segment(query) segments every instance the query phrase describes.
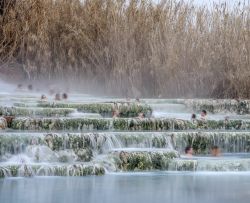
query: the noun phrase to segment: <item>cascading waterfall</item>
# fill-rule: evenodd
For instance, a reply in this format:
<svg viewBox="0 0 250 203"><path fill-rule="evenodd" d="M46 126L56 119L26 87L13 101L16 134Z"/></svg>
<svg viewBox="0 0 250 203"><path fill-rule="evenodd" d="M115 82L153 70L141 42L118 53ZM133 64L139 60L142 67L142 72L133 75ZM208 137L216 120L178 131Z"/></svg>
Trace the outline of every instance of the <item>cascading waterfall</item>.
<svg viewBox="0 0 250 203"><path fill-rule="evenodd" d="M13 96L7 96L14 106L0 106L0 112L3 116L0 120L0 164L0 177L19 176L70 176L101 175L106 172L163 170L178 171L250 171L250 131L250 120L246 119L246 115L226 120L210 119L205 122L197 120L196 124L187 119L188 108L199 109L197 106L212 105L217 110L225 108L236 111L235 102L225 101L225 107L221 100L219 104L206 101L174 100L144 100L140 103L133 103L116 99L109 99L107 103L102 99L96 99L96 103L89 103L89 97L79 103L80 96L76 95L77 102L65 102L41 102L35 97ZM209 156L211 148L215 145L219 147L225 156L213 158ZM182 155L185 147L189 145L193 147L195 155L192 159ZM111 118L113 109L119 109L122 118ZM162 112L161 116L155 118L149 117L152 113L152 108L157 111ZM147 118L136 117L138 113L143 113ZM185 116L181 115L184 110ZM4 94L1 99L5 99ZM188 107L186 111L184 106Z"/></svg>
<svg viewBox="0 0 250 203"><path fill-rule="evenodd" d="M12 164L16 163L21 164L26 164L57 163L61 164L66 163L72 164L81 161L86 161L89 163L102 163L105 161L99 158L105 156L106 162L110 161L109 165L118 165L111 168L115 171L121 169L119 161L121 153L125 153L127 157L126 159L130 158L132 162L140 157L142 162L140 164L144 166L156 161L149 155L154 152L159 154L153 158L165 157L158 152L174 152L174 149L181 151L187 145L193 145L194 149L201 154L208 154L211 147L216 144L225 152L232 152L236 153L243 152L248 152L250 149L250 132L107 132L83 133L17 133L3 133L0 135L1 159L5 163ZM210 166L215 162L204 158L197 160L175 159L172 161L168 159L168 167L162 166L164 170L206 170L206 168L210 170L216 170L217 163L214 167ZM245 167L242 167L238 170L248 170L247 164ZM231 161L223 162L224 161L217 161L223 165ZM239 158L239 163L246 161ZM219 169L226 170L225 166ZM233 159L231 165L236 161ZM127 169L132 170L131 166ZM122 167L123 171L127 168ZM134 166L137 171L138 167ZM142 169L150 169L150 167L146 168ZM206 165L203 163L209 163Z"/></svg>

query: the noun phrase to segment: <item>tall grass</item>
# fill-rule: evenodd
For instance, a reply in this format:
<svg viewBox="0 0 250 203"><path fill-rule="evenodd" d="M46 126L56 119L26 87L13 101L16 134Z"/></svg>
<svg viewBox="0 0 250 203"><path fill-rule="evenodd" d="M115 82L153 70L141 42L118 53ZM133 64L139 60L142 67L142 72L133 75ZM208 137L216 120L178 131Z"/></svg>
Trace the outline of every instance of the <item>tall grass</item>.
<svg viewBox="0 0 250 203"><path fill-rule="evenodd" d="M72 80L76 81L84 87L97 87L106 93L128 96L201 97L239 97L250 98L250 7L239 4L230 10L226 4L216 5L212 8L195 7L191 4L170 0L166 0L154 5L151 0L87 0L83 1L77 0L19 0L5 8L5 12L0 18L0 58L2 66L11 63L22 68L29 79L49 79Z"/></svg>

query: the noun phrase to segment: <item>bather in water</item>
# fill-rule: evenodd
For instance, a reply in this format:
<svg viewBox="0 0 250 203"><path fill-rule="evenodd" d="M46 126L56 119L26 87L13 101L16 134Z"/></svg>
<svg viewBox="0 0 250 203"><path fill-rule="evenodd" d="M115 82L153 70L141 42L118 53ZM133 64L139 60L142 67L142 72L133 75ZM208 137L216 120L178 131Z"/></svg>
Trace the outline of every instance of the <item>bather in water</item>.
<svg viewBox="0 0 250 203"><path fill-rule="evenodd" d="M202 110L200 119L203 121L207 121L207 111L206 110Z"/></svg>
<svg viewBox="0 0 250 203"><path fill-rule="evenodd" d="M217 157L221 156L220 148L219 147L215 145L216 146L213 146L211 150L211 154L213 157Z"/></svg>
<svg viewBox="0 0 250 203"><path fill-rule="evenodd" d="M59 101L61 100L60 94L58 92L55 96L54 100Z"/></svg>
<svg viewBox="0 0 250 203"><path fill-rule="evenodd" d="M62 95L62 99L65 100L69 99L68 98L68 97L67 93L63 93Z"/></svg>
<svg viewBox="0 0 250 203"><path fill-rule="evenodd" d="M193 156L193 148L191 146L187 146L185 149L185 156L183 157L188 158L192 158Z"/></svg>

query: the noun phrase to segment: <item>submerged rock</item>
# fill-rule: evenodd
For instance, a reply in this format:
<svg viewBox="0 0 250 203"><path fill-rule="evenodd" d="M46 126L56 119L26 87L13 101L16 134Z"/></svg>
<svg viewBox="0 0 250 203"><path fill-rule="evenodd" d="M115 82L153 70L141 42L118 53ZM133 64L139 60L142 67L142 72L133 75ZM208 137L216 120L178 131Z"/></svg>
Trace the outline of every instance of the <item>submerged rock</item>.
<svg viewBox="0 0 250 203"><path fill-rule="evenodd" d="M173 158L175 158L179 157L178 153L175 151L162 150L164 151L136 151L132 152L128 151L114 152L115 155L116 153L116 161L117 167L123 171L133 171L154 170L167 170L170 162Z"/></svg>

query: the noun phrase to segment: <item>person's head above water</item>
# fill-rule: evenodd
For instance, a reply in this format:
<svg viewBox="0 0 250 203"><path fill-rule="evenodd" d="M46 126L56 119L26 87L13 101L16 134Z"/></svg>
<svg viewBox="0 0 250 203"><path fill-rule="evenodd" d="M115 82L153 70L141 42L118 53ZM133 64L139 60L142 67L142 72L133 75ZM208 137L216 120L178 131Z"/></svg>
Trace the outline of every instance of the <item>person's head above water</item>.
<svg viewBox="0 0 250 203"><path fill-rule="evenodd" d="M206 121L207 119L207 111L206 110L202 110L201 113L200 119L203 121Z"/></svg>
<svg viewBox="0 0 250 203"><path fill-rule="evenodd" d="M46 100L48 98L44 95L45 94L41 95L41 100Z"/></svg>
<svg viewBox="0 0 250 203"><path fill-rule="evenodd" d="M187 146L185 149L185 154L191 156L193 155L193 148L191 146Z"/></svg>
<svg viewBox="0 0 250 203"><path fill-rule="evenodd" d="M139 112L141 113L138 113L138 118L145 118L145 114L143 112Z"/></svg>
<svg viewBox="0 0 250 203"><path fill-rule="evenodd" d="M211 155L214 156L220 156L221 152L220 154L220 148L219 147L215 145L215 146L212 147L211 151Z"/></svg>
<svg viewBox="0 0 250 203"><path fill-rule="evenodd" d="M191 119L196 119L196 114L192 114Z"/></svg>
<svg viewBox="0 0 250 203"><path fill-rule="evenodd" d="M120 113L118 109L115 109L113 112L113 116L111 117L116 118L120 116Z"/></svg>
<svg viewBox="0 0 250 203"><path fill-rule="evenodd" d="M68 98L68 97L67 93L63 93L62 95L62 99L67 100Z"/></svg>
<svg viewBox="0 0 250 203"><path fill-rule="evenodd" d="M207 116L207 111L206 110L202 110L201 113L202 118L203 117Z"/></svg>

